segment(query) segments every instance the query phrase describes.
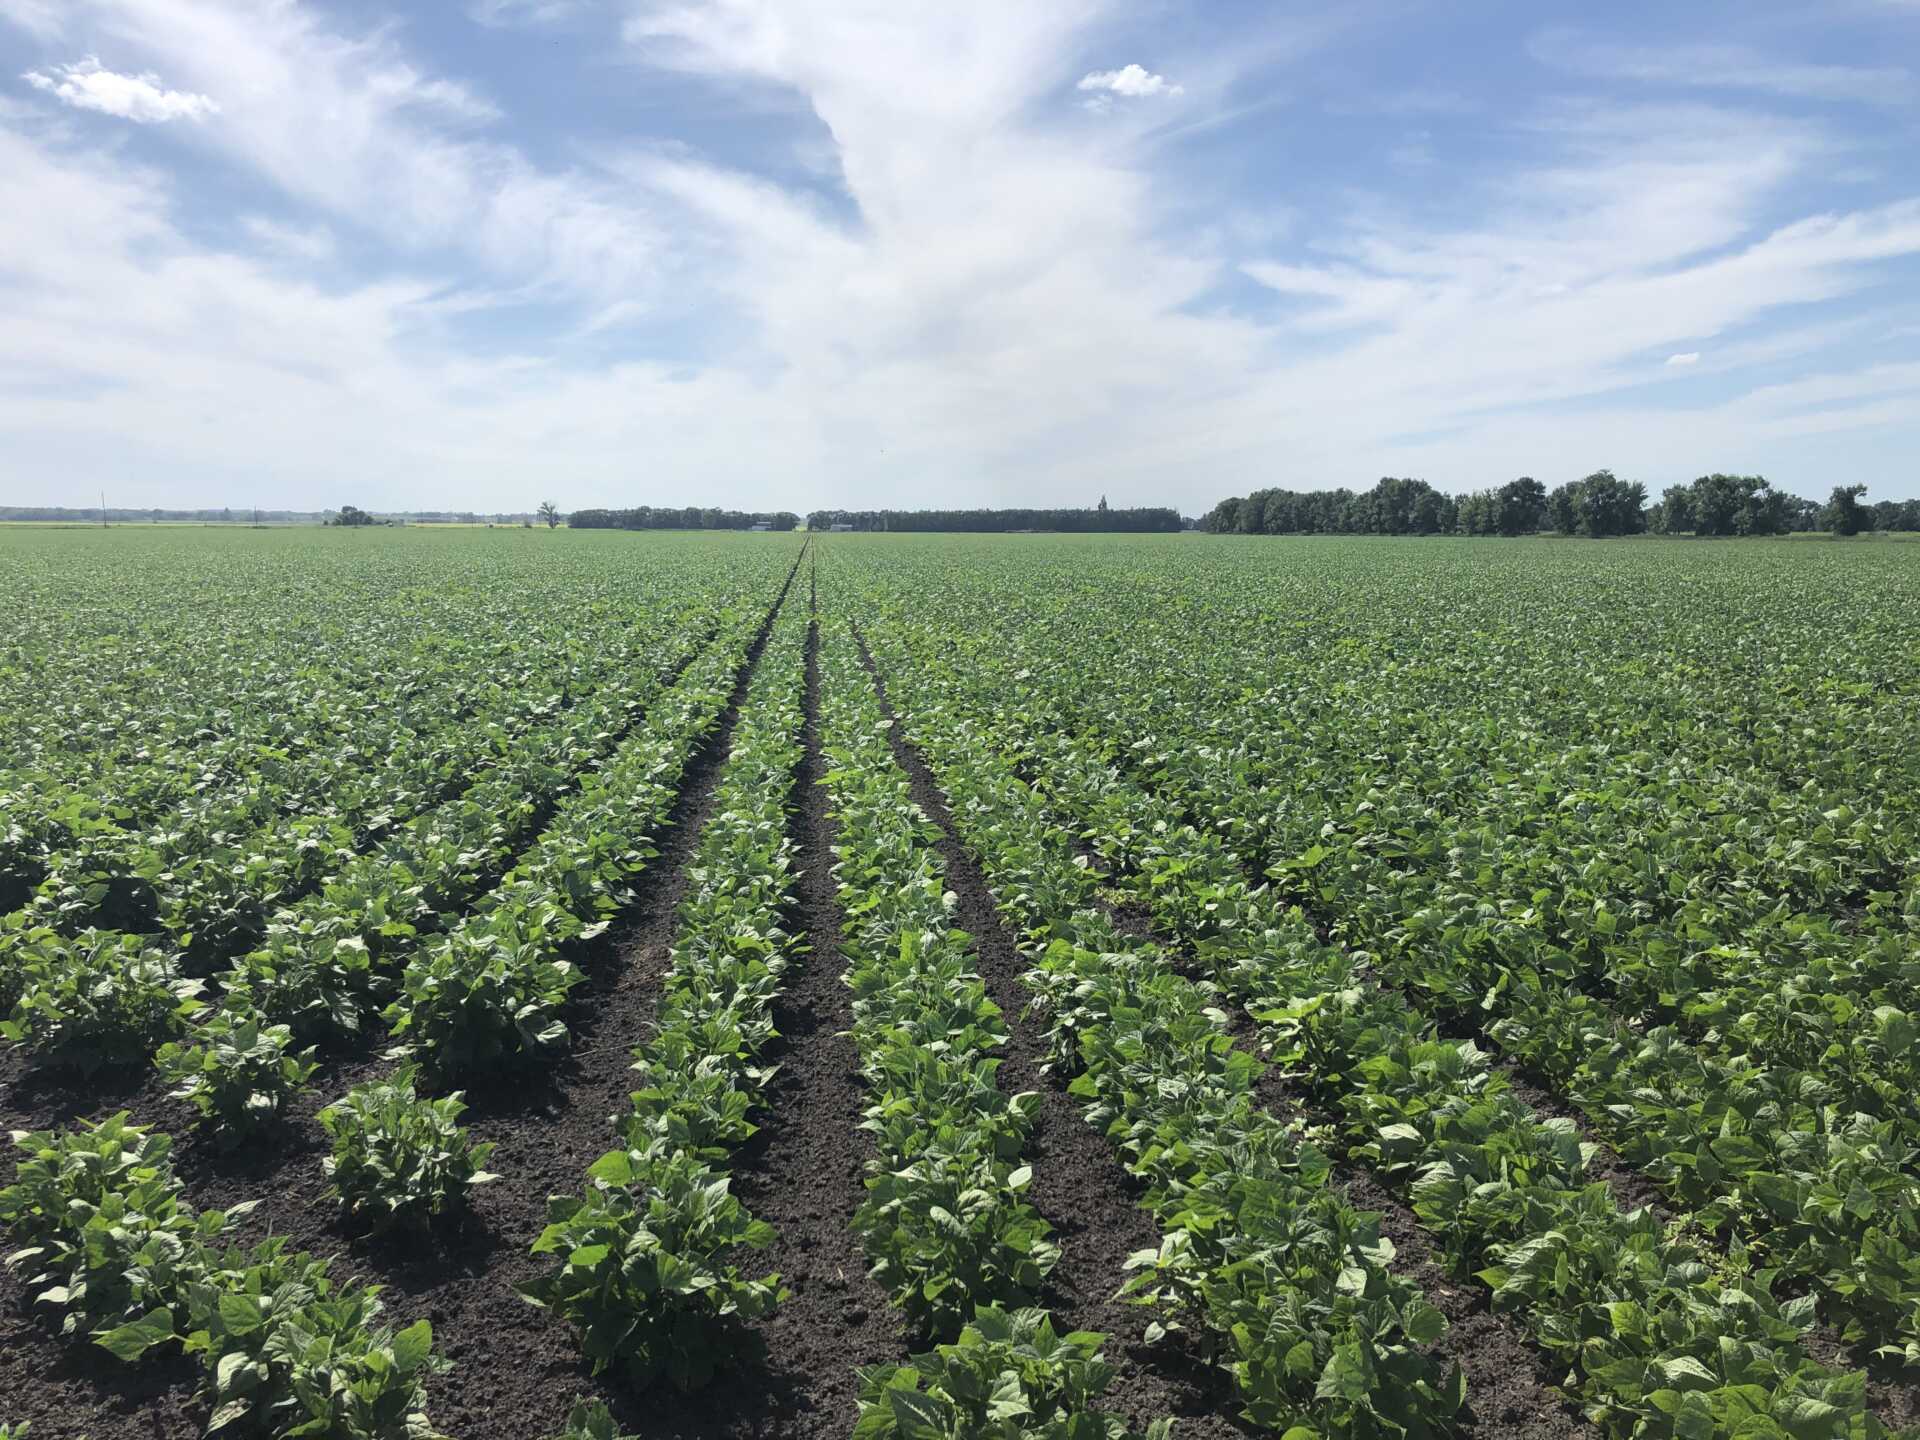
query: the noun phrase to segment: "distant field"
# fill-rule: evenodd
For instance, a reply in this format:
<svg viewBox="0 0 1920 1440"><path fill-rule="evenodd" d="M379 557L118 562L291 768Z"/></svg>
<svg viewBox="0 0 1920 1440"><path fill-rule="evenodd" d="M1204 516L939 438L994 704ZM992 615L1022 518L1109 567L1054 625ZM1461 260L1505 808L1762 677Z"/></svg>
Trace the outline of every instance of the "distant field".
<svg viewBox="0 0 1920 1440"><path fill-rule="evenodd" d="M24 1136L0 1171L0 1424L31 1420L33 1440L197 1437L218 1414L254 1434L561 1436L576 1396L607 1401L623 1434L690 1436L1134 1437L1171 1415L1179 1437L1869 1440L1920 1421L1920 546L1876 543L623 533L499 528L0 527L0 1123ZM346 1423L344 1387L378 1401Z"/></svg>

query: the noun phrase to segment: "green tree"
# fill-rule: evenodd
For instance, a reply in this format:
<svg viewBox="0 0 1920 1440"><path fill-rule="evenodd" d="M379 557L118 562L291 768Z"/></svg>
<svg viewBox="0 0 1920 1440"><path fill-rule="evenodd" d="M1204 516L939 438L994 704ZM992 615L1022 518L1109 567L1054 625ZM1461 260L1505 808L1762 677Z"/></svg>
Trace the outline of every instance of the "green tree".
<svg viewBox="0 0 1920 1440"><path fill-rule="evenodd" d="M1693 481L1694 532L1701 536L1753 535L1778 533L1783 525L1783 507L1764 477L1713 473Z"/></svg>
<svg viewBox="0 0 1920 1440"><path fill-rule="evenodd" d="M1546 515L1547 493L1542 483L1531 477L1521 477L1502 486L1495 496L1495 520L1499 533L1508 536L1537 533Z"/></svg>
<svg viewBox="0 0 1920 1440"><path fill-rule="evenodd" d="M1578 532L1580 514L1579 505L1582 482L1568 482L1557 487L1549 494L1547 502L1547 516L1552 529L1564 535L1572 535Z"/></svg>
<svg viewBox="0 0 1920 1440"><path fill-rule="evenodd" d="M541 502L537 512L539 518L551 529L557 527L561 517L557 506L550 500Z"/></svg>
<svg viewBox="0 0 1920 1440"><path fill-rule="evenodd" d="M1500 504L1496 491L1479 490L1469 492L1459 498L1456 509L1456 524L1459 533L1471 536L1497 534Z"/></svg>
<svg viewBox="0 0 1920 1440"><path fill-rule="evenodd" d="M1823 517L1827 529L1836 536L1855 536L1869 524L1869 512L1858 502L1868 488L1863 484L1834 487Z"/></svg>
<svg viewBox="0 0 1920 1440"><path fill-rule="evenodd" d="M1667 488L1652 517L1652 528L1658 533L1672 535L1693 532L1696 524L1693 488L1685 485L1675 485Z"/></svg>

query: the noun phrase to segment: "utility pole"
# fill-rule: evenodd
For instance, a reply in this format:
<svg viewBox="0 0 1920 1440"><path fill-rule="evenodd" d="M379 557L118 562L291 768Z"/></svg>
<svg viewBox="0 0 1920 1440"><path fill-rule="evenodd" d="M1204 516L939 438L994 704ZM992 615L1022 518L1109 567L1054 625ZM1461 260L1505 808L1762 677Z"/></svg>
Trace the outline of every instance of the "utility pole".
<svg viewBox="0 0 1920 1440"><path fill-rule="evenodd" d="M104 488L101 489L100 496L100 511L102 528L107 528L107 515L105 501Z"/></svg>

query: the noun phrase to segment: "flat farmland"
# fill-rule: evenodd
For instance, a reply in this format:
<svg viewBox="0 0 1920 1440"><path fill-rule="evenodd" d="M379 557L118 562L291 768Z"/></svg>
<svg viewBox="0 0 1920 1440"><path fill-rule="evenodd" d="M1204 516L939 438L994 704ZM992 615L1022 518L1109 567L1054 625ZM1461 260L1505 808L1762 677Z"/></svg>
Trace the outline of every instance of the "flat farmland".
<svg viewBox="0 0 1920 1440"><path fill-rule="evenodd" d="M1920 546L1904 543L854 535L117 527L0 530L0 1123L13 1137L0 1167L0 1435L492 1437L1179 1437L1860 1440L1920 1430Z"/></svg>

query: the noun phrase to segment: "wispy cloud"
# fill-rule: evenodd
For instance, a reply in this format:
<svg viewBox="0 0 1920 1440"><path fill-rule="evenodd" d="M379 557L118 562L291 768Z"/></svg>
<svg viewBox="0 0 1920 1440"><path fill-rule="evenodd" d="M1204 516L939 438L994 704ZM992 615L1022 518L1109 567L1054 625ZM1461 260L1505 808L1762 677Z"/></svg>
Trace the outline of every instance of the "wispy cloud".
<svg viewBox="0 0 1920 1440"><path fill-rule="evenodd" d="M369 70L366 83L369 96L401 108L414 107L456 121L487 123L503 118L497 106L459 82L445 77L427 77L403 62Z"/></svg>
<svg viewBox="0 0 1920 1440"><path fill-rule="evenodd" d="M1920 189L1896 170L1844 191L1829 182L1881 142L1884 114L1807 113L1780 88L1654 96L1623 76L1557 99L1497 78L1459 100L1422 88L1433 66L1377 75L1364 21L1324 22L1260 48L1241 30L1182 35L1113 0L982 0L960 9L860 0L621 0L617 72L600 38L556 24L547 63L635 82L588 119L529 94L497 35L438 52L426 26L357 30L341 9L293 0L63 0L69 38L18 63L42 72L94 42L119 65L220 100L219 123L176 124L132 146L14 86L30 114L0 117L0 488L51 497L66 478L140 458L156 497L256 486L311 503L526 504L525 475L557 475L564 504L684 501L764 505L1174 500L1191 511L1281 473L1306 485L1414 473L1451 486L1602 462L1651 480L1708 469L1824 472L1818 445L1871 430L1894 474L1916 392L1893 363L1914 358L1901 291L1920 252ZM743 115L807 115L824 163L798 166L784 134L760 143ZM1285 120L1320 118L1332 93L1373 121L1292 136ZM536 22L544 5L474 2L481 23ZM1402 171L1389 151L1423 138L1446 170ZM1094 70L1131 54L1158 62Z"/></svg>
<svg viewBox="0 0 1920 1440"><path fill-rule="evenodd" d="M1529 52L1544 64L1588 78L1678 87L1754 91L1813 100L1898 105L1909 103L1918 95L1913 74L1901 67L1822 64L1776 59L1734 43L1639 46L1614 43L1585 31L1557 26L1539 33L1529 42Z"/></svg>
<svg viewBox="0 0 1920 1440"><path fill-rule="evenodd" d="M296 225L258 215L242 217L241 230L267 255L310 264L320 264L333 260L339 251L336 239L325 227Z"/></svg>
<svg viewBox="0 0 1920 1440"><path fill-rule="evenodd" d="M586 0L472 0L467 11L469 17L477 23L490 27L531 26L554 24L570 19L583 12L586 7Z"/></svg>
<svg viewBox="0 0 1920 1440"><path fill-rule="evenodd" d="M472 134L499 112L460 79L431 73L408 57L391 30L358 35L333 27L315 8L295 2L240 6L195 0L72 0L72 18L110 29L130 48L182 81L219 91L224 123L203 128L206 141L299 201L384 240L402 254L451 249L466 253L501 278L591 300L640 303L664 288L666 232L640 196L587 170L536 166L517 145Z"/></svg>
<svg viewBox="0 0 1920 1440"><path fill-rule="evenodd" d="M0 20L13 24L36 38L46 41L54 40L62 34L66 7L62 0L5 0L0 5Z"/></svg>
<svg viewBox="0 0 1920 1440"><path fill-rule="evenodd" d="M158 124L180 119L199 120L218 113L220 106L207 95L168 89L154 73L124 74L106 69L96 57L90 56L48 71L28 71L23 78L35 88L50 93L67 105L144 124Z"/></svg>

